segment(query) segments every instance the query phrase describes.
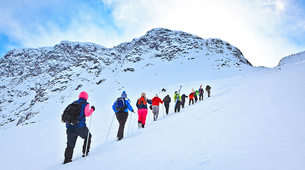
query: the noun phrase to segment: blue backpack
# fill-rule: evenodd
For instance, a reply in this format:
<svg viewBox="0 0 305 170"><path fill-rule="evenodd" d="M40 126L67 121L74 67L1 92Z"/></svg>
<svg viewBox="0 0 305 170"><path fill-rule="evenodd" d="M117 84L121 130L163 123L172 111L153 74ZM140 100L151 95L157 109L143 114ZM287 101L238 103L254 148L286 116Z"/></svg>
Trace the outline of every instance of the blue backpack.
<svg viewBox="0 0 305 170"><path fill-rule="evenodd" d="M126 101L125 103L125 98L124 97L120 97L118 98L117 98L115 106L115 109L120 112L126 110L127 108Z"/></svg>

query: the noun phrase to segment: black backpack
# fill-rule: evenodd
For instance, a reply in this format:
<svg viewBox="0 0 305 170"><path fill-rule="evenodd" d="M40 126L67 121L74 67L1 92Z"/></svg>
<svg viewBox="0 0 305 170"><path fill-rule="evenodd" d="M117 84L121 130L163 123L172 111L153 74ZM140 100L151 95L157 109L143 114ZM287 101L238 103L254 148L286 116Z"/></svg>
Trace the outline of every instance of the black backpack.
<svg viewBox="0 0 305 170"><path fill-rule="evenodd" d="M127 109L127 106L125 102L125 98L124 97L120 97L118 98L117 98L115 106L115 109L119 112L123 111Z"/></svg>
<svg viewBox="0 0 305 170"><path fill-rule="evenodd" d="M169 102L170 99L169 96L166 96L163 101L164 102Z"/></svg>
<svg viewBox="0 0 305 170"><path fill-rule="evenodd" d="M65 123L72 125L75 125L79 123L79 121L86 115L84 115L80 118L79 118L81 111L82 107L82 103L83 104L88 102L84 102L78 103L76 101L74 102L73 103L68 105L65 109L62 115L62 122Z"/></svg>

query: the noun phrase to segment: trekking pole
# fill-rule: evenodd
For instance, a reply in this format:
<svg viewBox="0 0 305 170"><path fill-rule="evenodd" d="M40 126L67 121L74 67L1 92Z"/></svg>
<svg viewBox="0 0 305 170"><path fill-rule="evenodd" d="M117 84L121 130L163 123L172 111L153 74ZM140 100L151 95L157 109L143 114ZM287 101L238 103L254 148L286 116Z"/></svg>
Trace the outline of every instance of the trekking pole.
<svg viewBox="0 0 305 170"><path fill-rule="evenodd" d="M132 119L132 115L133 113L131 113L131 115L128 129L127 136L129 134L130 126ZM130 102L130 105L133 109L135 115L135 113L136 113L133 106L132 106ZM134 127L134 124L133 125Z"/></svg>
<svg viewBox="0 0 305 170"><path fill-rule="evenodd" d="M151 109L148 109L148 116L147 122L149 122L150 114L151 111L149 111Z"/></svg>
<svg viewBox="0 0 305 170"><path fill-rule="evenodd" d="M86 146L85 153L83 153L83 157L87 156L84 154L87 154L87 150L88 146L89 138L90 131L92 119L92 115L91 114L90 121L88 131L87 137L86 141L87 139L86 144Z"/></svg>
<svg viewBox="0 0 305 170"><path fill-rule="evenodd" d="M130 126L132 118L132 116L133 112L132 112L130 117L129 128L128 126L127 136L129 134Z"/></svg>
<svg viewBox="0 0 305 170"><path fill-rule="evenodd" d="M135 123L137 119L136 117L132 126L132 129L130 130L133 130Z"/></svg>
<svg viewBox="0 0 305 170"><path fill-rule="evenodd" d="M148 108L148 112L147 117L148 117L146 122L149 122L149 116L150 118L149 114L150 116L150 110Z"/></svg>
<svg viewBox="0 0 305 170"><path fill-rule="evenodd" d="M115 116L115 114L114 114L110 127L106 138L105 143L106 143L108 138L111 127Z"/></svg>
<svg viewBox="0 0 305 170"><path fill-rule="evenodd" d="M163 108L162 106L163 114L163 119L164 117L164 104L162 104Z"/></svg>

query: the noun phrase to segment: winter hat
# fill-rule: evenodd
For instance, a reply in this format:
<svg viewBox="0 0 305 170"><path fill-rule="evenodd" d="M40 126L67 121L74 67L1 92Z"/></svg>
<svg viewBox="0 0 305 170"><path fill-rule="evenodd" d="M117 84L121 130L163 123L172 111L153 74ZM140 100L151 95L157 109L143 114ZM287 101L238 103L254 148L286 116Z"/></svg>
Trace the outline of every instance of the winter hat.
<svg viewBox="0 0 305 170"><path fill-rule="evenodd" d="M82 99L88 100L88 93L84 91L83 91L79 94L79 98L84 98Z"/></svg>
<svg viewBox="0 0 305 170"><path fill-rule="evenodd" d="M127 97L127 94L124 90L121 95L121 97Z"/></svg>

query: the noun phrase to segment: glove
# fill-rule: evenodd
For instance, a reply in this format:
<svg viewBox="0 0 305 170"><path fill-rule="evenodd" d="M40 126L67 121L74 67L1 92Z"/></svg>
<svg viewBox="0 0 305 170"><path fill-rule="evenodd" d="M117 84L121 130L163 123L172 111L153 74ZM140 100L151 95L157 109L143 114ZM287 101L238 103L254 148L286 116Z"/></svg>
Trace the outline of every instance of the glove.
<svg viewBox="0 0 305 170"><path fill-rule="evenodd" d="M136 111L132 110L133 113L136 113L134 112Z"/></svg>
<svg viewBox="0 0 305 170"><path fill-rule="evenodd" d="M95 111L95 107L93 106L90 107Z"/></svg>

